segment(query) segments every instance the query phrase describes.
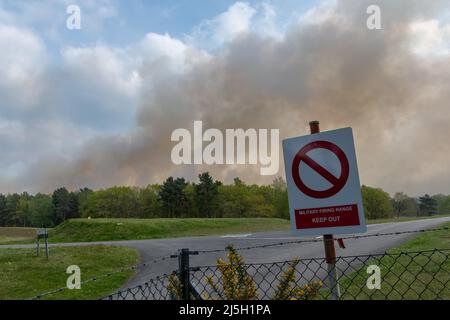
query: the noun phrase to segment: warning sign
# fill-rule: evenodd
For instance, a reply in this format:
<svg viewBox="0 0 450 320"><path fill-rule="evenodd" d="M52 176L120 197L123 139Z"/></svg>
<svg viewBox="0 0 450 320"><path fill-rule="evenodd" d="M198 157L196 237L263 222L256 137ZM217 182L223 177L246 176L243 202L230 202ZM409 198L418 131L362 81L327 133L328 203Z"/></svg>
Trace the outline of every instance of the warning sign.
<svg viewBox="0 0 450 320"><path fill-rule="evenodd" d="M327 132L284 140L283 144L287 183L288 187L289 203L293 233L299 235L313 235L359 233L367 231L364 214L352 131L351 127Z"/></svg>
<svg viewBox="0 0 450 320"><path fill-rule="evenodd" d="M292 175L295 183L302 192L314 198L328 198L333 196L339 192L345 185L349 176L349 162L344 152L339 147L332 143L327 141L316 141L318 142L313 142L307 145L298 152L294 159L292 166ZM331 173L308 155L308 152L316 149L325 149L329 150L335 154L340 162L341 168L341 173L339 178L337 178ZM326 190L322 191L313 190L306 186L302 180L299 173L300 165L302 161L315 171L330 183L332 187Z"/></svg>

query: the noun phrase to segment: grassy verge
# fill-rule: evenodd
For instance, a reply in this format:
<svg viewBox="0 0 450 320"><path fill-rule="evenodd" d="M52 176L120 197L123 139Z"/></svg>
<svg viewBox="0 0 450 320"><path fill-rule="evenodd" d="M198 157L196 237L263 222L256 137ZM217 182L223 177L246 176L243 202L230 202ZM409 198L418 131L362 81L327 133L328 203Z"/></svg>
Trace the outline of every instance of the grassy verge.
<svg viewBox="0 0 450 320"><path fill-rule="evenodd" d="M5 227L0 227L0 244L5 244L19 242L28 242L33 241L36 235L36 229L34 228L25 228Z"/></svg>
<svg viewBox="0 0 450 320"><path fill-rule="evenodd" d="M393 300L406 299L410 300L419 299L450 299L450 251L429 251L429 250L450 248L450 230L444 230L423 234L399 247L391 249L388 253L393 255L389 255L367 261L359 270L341 277L340 283L343 299L360 299ZM367 269L369 265L378 265L381 270L381 290L369 290L365 284L368 278ZM407 252L418 252L421 251L428 251L420 254ZM450 223L443 225L450 228Z"/></svg>
<svg viewBox="0 0 450 320"><path fill-rule="evenodd" d="M421 220L434 219L439 218L450 217L450 215L448 214L445 214L441 215L428 216L414 217L404 217L396 218L398 217L391 218L372 220L368 220L367 223L370 224L392 223L400 222L404 222Z"/></svg>
<svg viewBox="0 0 450 320"><path fill-rule="evenodd" d="M55 228L50 230L50 242L56 243L108 241L156 239L195 236L206 236L271 231L285 231L290 229L290 224L288 220L269 218L244 218L240 219L90 219L76 219L68 221ZM28 228L0 228L0 244L22 244L34 242L36 229ZM430 217L408 217L374 220L369 220L367 224L402 222L424 219L444 217L449 215L441 215Z"/></svg>
<svg viewBox="0 0 450 320"><path fill-rule="evenodd" d="M81 281L119 269L125 266L135 265L139 259L139 254L135 249L119 247L93 246L92 247L50 248L50 260L46 260L44 255L36 257L33 250L27 249L0 249L0 300L28 299L42 293L66 286L66 282L69 275L65 273L68 266L75 265L81 267ZM82 285L81 290L66 290L57 294L45 297L42 299L97 299L105 296L120 288L133 273L133 271L127 271Z"/></svg>
<svg viewBox="0 0 450 320"><path fill-rule="evenodd" d="M155 239L194 236L223 235L234 233L240 233L275 230L289 230L289 221L278 219L248 218L250 219L151 219L147 220L141 219L77 219L68 221L50 231L50 238L52 242L83 242L104 241L127 240Z"/></svg>

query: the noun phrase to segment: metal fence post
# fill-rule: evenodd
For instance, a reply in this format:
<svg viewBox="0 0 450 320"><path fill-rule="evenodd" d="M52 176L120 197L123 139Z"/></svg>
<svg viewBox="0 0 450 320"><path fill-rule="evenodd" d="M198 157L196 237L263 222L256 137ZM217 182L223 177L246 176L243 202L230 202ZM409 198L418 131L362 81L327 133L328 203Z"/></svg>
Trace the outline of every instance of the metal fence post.
<svg viewBox="0 0 450 320"><path fill-rule="evenodd" d="M190 300L190 270L189 261L189 249L181 249L178 256L179 262L179 276L180 282L182 286L182 299L185 300Z"/></svg>
<svg viewBox="0 0 450 320"><path fill-rule="evenodd" d="M336 253L335 248L334 239L333 235L324 235L323 238L326 259L327 265L327 272L328 272L327 276L331 292L331 300L340 300L340 289L338 280L338 276L336 266ZM315 134L320 133L320 125L319 121L311 121L310 124L310 130L311 134Z"/></svg>
<svg viewBox="0 0 450 320"><path fill-rule="evenodd" d="M48 234L46 234L45 239L45 243L46 257L47 261L49 259L49 255L48 240Z"/></svg>
<svg viewBox="0 0 450 320"><path fill-rule="evenodd" d="M336 255L333 235L324 235L324 244L326 257L327 267L327 272L328 282L330 287L331 293L331 300L339 300L341 295L336 266Z"/></svg>

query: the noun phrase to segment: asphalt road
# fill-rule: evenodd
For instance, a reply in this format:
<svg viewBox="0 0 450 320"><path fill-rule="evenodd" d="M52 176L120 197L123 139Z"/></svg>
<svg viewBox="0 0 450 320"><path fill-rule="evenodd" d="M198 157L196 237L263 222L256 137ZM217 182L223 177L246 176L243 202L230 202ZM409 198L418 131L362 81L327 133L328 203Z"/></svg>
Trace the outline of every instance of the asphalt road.
<svg viewBox="0 0 450 320"><path fill-rule="evenodd" d="M254 246L306 239L317 239L313 237L301 238L291 236L289 231L281 231L279 232L265 232L241 235L197 237L133 241L83 243L51 244L50 247L62 246L114 245L132 247L138 249L141 255L141 262L147 262L163 256L169 256L182 248L188 248L192 250L207 250L222 249L232 243L236 248ZM323 243L320 241L312 243L305 243L254 249L240 252L244 256L246 263L263 263L278 262L297 259L323 258ZM418 234L402 234L382 237L375 237L347 240L345 241L346 249L336 248L337 256L352 256L382 253L391 248L401 244ZM382 233L400 232L434 228L445 222L450 222L450 216L445 218L429 219L406 222L369 225L367 235ZM124 285L123 289L137 286L157 276L170 273L177 269L178 259L168 259L157 263L152 263L140 269L137 274ZM224 252L219 253L209 253L191 257L191 266L214 266L217 259L225 256ZM7 245L0 248L32 248L34 245ZM346 237L353 235L342 235Z"/></svg>

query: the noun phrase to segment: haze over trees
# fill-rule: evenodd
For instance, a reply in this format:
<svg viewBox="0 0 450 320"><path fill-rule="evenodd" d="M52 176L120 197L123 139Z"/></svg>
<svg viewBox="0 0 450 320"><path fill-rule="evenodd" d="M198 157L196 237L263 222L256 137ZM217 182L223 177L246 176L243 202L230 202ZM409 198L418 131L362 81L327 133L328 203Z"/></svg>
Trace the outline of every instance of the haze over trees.
<svg viewBox="0 0 450 320"><path fill-rule="evenodd" d="M275 179L271 185L248 185L237 177L233 184L225 185L213 179L209 173L201 173L197 182L191 183L182 178L169 177L162 185L154 184L143 188L119 186L95 191L85 188L72 193L65 188L59 188L50 195L42 194L31 195L27 193L0 195L0 226L33 227L53 227L69 219L76 218L221 218L266 217L289 219L289 211L286 184L282 178ZM417 198L413 198L399 191L392 197L382 189L362 186L363 201L367 218L373 219L408 216L428 216L440 213L450 213L450 196L442 195L427 195Z"/></svg>

